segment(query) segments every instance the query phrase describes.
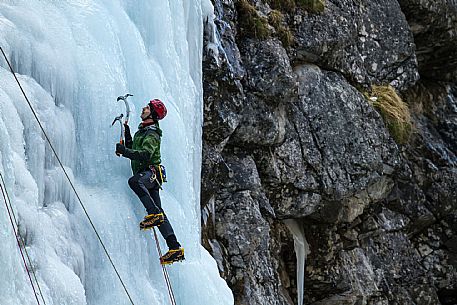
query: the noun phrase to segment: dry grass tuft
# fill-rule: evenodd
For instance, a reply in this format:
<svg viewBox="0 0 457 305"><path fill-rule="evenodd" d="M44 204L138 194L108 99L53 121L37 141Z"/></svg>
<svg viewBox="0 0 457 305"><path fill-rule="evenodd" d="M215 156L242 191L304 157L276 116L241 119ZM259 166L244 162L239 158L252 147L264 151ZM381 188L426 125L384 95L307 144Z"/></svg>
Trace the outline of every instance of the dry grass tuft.
<svg viewBox="0 0 457 305"><path fill-rule="evenodd" d="M371 88L371 93L367 93L365 94L369 101L373 106L373 107L379 111L391 134L397 143L404 144L408 142L412 129L410 113L408 106L396 92L394 88L390 85L384 86L376 86L376 85Z"/></svg>

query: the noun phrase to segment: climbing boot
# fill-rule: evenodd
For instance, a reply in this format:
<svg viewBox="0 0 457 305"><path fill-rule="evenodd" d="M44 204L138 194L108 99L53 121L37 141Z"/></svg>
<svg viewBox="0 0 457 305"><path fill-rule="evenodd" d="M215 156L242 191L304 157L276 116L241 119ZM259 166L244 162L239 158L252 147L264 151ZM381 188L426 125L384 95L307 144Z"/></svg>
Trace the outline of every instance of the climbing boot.
<svg viewBox="0 0 457 305"><path fill-rule="evenodd" d="M164 214L162 213L158 213L160 214L150 214L144 217L144 220L140 222L140 229L144 230L149 229L155 226L160 226L164 221Z"/></svg>
<svg viewBox="0 0 457 305"><path fill-rule="evenodd" d="M182 248L178 248L180 249L170 249L165 255L161 256L160 261L162 265L167 265L172 264L175 262L183 261L185 259L184 254L184 249Z"/></svg>

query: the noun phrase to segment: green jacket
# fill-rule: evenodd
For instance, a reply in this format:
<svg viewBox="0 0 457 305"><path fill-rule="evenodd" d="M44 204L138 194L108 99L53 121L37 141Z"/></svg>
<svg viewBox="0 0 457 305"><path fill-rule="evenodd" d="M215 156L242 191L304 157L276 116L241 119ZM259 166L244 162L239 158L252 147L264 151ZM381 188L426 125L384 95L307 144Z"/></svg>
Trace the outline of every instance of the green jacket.
<svg viewBox="0 0 457 305"><path fill-rule="evenodd" d="M158 123L144 127L140 124L137 131L132 139L129 128L126 128L125 141L126 150L124 156L131 159L131 167L134 174L147 170L150 165L159 165L161 162L160 148L162 132Z"/></svg>

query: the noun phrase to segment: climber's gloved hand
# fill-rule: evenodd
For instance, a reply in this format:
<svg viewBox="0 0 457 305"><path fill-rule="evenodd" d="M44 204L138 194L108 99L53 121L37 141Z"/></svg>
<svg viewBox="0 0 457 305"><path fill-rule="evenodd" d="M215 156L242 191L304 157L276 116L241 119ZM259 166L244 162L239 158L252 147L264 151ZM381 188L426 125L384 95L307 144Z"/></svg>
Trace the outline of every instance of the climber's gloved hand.
<svg viewBox="0 0 457 305"><path fill-rule="evenodd" d="M117 143L116 146L116 154L124 154L126 149L126 148L123 144L119 143Z"/></svg>

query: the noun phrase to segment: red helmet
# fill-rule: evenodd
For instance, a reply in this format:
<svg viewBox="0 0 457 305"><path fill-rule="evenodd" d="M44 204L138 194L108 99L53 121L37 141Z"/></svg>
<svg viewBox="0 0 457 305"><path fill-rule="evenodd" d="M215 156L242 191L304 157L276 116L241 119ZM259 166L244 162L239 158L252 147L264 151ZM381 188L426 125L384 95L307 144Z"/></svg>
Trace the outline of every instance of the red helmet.
<svg viewBox="0 0 457 305"><path fill-rule="evenodd" d="M148 105L151 111L151 115L155 120L159 120L163 119L166 115L167 114L167 110L164 104L161 100L157 99L154 99L150 101Z"/></svg>

